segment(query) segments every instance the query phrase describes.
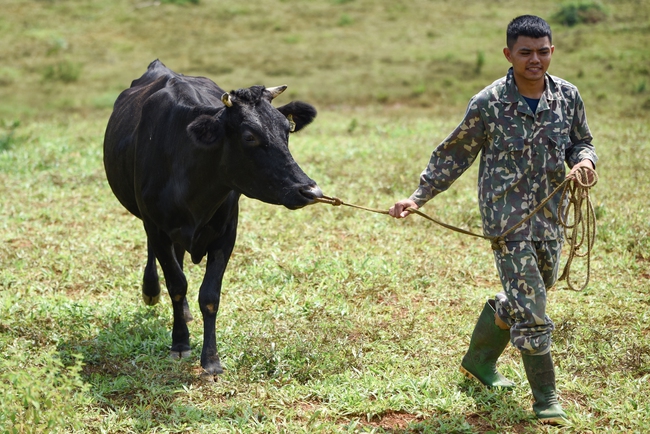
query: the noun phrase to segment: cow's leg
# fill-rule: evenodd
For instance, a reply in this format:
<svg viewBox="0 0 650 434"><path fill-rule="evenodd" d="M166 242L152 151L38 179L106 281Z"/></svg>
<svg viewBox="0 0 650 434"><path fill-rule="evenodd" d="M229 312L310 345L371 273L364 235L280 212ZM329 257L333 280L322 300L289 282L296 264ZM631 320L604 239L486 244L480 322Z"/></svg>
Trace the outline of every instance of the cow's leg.
<svg viewBox="0 0 650 434"><path fill-rule="evenodd" d="M145 224L149 244L163 271L168 291L172 302L173 310L173 321L171 355L174 358L188 357L190 355L189 332L184 313L184 306L186 303L187 282L181 266L178 261L173 244L167 235L158 230L154 227Z"/></svg>
<svg viewBox="0 0 650 434"><path fill-rule="evenodd" d="M217 351L216 344L216 318L219 307L222 282L225 270L234 246L236 237L237 215L236 208L232 218L228 224L223 236L210 246L205 275L199 293L199 302L204 324L204 338L201 359L201 364L206 374L213 375L221 374L223 371Z"/></svg>
<svg viewBox="0 0 650 434"><path fill-rule="evenodd" d="M183 269L184 259L185 253L185 249L178 244L174 244L174 252L178 263L182 271ZM184 297L183 302L183 311L186 323L190 322L194 319L192 315L187 301L187 297Z"/></svg>
<svg viewBox="0 0 650 434"><path fill-rule="evenodd" d="M142 287L142 296L145 304L151 306L157 304L160 300L161 289L156 264L156 258L148 239L147 242L148 257L144 272Z"/></svg>

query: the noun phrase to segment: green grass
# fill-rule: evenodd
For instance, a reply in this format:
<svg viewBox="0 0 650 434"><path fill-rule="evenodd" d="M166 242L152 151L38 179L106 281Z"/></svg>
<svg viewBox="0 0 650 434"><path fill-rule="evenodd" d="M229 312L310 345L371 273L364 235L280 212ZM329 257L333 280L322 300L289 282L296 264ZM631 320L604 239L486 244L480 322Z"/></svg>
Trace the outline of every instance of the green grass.
<svg viewBox="0 0 650 434"><path fill-rule="evenodd" d="M648 114L649 94L636 92L639 83L648 79L650 55L647 48L648 5L631 0L603 2L608 15L597 23L566 27L550 18L569 8L593 4L552 1L531 5L511 0L504 2L443 1L307 0L259 0L242 3L238 0L191 2L173 2L74 0L39 1L5 0L0 18L0 58L12 60L0 65L0 117L83 114L109 108L120 90L143 73L148 63L159 57L168 67L186 74L209 76L227 90L258 84L273 86L285 83L290 87L284 98L299 98L319 102L321 107L342 107L379 103L391 105L425 107L435 113L447 113L450 106L463 107L470 96L503 73L506 65L502 52L506 24L517 14L536 13L552 21L556 51L552 72L578 84L592 111Z"/></svg>
<svg viewBox="0 0 650 434"><path fill-rule="evenodd" d="M33 123L25 128L20 142L0 155L2 227L0 286L2 293L0 352L12 355L0 362L6 375L19 375L20 368L31 369L41 397L71 411L52 414L89 431L130 432L201 430L256 432L372 431L397 426L417 432L537 431L529 406L529 392L517 354L510 348L503 357L503 370L520 385L513 393L486 391L464 381L456 369L483 300L499 289L488 244L451 233L415 217L398 222L382 216L320 204L295 212L243 198L240 235L226 279L218 326L219 349L227 372L213 385L198 380L201 320L191 323L193 358L180 364L166 358L172 314L167 300L153 310L141 304L139 286L145 255L144 235L139 222L122 210L104 181L99 146L104 121L76 119L69 123ZM616 136L637 147L601 146L601 179L593 194L599 213L600 236L594 256L592 282L585 292L552 291L550 312L558 327L554 344L561 399L571 416L575 431L643 431L648 428L646 417L650 355L648 301L648 210L641 197L648 194L648 126L619 118L618 123L596 115L591 122L604 143ZM426 160L432 138L453 127L453 119L430 119L360 108L346 114L326 112L308 129L292 140L292 149L299 162L327 193L355 203L386 208L395 198L408 194ZM476 230L480 227L474 189L475 173L467 173L451 191L425 207L434 216ZM196 299L203 267L188 265L191 299ZM2 383L9 396L19 396L26 380ZM16 397L8 411L20 420L28 420L29 413L15 414L16 408L32 408ZM57 382L45 381L52 366L58 367ZM58 395L75 393L72 401L60 401ZM358 121L353 133L349 133L351 118Z"/></svg>
<svg viewBox="0 0 650 434"><path fill-rule="evenodd" d="M187 264L191 304L196 320L190 324L192 357L181 362L168 359L172 310L167 297L153 309L142 304L139 287L147 252L142 224L118 205L105 180L100 149L113 98L157 56L181 73L207 75L227 88L288 83L290 96L314 102L320 113L315 122L290 140L293 156L326 193L352 203L382 208L411 193L432 149L458 123L469 95L503 74L507 65L500 53L505 25L517 13L531 12L549 16L561 7L528 10L515 1L479 5L472 2L269 1L162 4L59 0L34 2L8 1L0 18L0 53L13 61L0 65L0 293L0 432L247 432L388 432L398 433L470 432L648 432L650 381L650 218L647 199L650 194L650 129L647 87L647 5L618 1L603 23L566 28L553 23L556 51L551 72L577 83L585 99L598 151L600 181L592 192L599 228L589 288L577 294L560 282L550 294L549 313L557 325L553 346L561 401L573 424L564 430L538 426L532 414L530 393L518 354L510 347L501 360L502 371L518 385L512 392L488 391L464 380L457 368L482 305L500 286L488 243L447 231L415 216L405 220L320 204L296 212L243 198L239 237L226 275L217 328L218 347L226 371L214 384L199 380L202 325L196 300L204 266ZM425 213L479 232L475 166L447 192L425 206ZM577 281L586 275L584 261L574 264Z"/></svg>

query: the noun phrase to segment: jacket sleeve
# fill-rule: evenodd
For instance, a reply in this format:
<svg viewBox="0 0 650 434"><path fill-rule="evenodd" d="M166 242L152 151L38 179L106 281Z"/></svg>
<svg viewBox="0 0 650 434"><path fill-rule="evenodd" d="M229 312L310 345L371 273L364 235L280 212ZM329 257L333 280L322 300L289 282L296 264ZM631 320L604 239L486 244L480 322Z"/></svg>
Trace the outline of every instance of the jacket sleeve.
<svg viewBox="0 0 650 434"><path fill-rule="evenodd" d="M469 103L463 120L443 142L438 145L432 153L429 163L421 174L419 186L410 197L419 207L423 205L438 194L448 189L471 165L478 155L486 140L486 134L485 125L480 112L478 99L476 95Z"/></svg>
<svg viewBox="0 0 650 434"><path fill-rule="evenodd" d="M580 162L586 159L591 160L595 166L598 160L594 146L591 144L592 136L588 126L584 104L577 89L574 98L574 115L569 135L570 139L570 143L565 151L566 159L567 164L571 167Z"/></svg>

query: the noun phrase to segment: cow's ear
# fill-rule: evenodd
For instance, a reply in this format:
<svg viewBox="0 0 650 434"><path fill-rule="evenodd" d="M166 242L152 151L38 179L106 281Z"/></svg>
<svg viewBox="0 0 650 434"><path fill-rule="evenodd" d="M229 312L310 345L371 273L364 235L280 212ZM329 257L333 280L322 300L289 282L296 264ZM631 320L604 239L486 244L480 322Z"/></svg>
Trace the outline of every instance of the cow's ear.
<svg viewBox="0 0 650 434"><path fill-rule="evenodd" d="M187 132L191 139L196 143L200 145L207 146L213 145L219 141L223 133L222 132L221 122L214 116L204 115L200 115L188 125Z"/></svg>
<svg viewBox="0 0 650 434"><path fill-rule="evenodd" d="M291 131L298 131L313 121L317 114L316 109L311 105L307 103L299 101L293 101L285 105L277 108L287 119L291 114L291 121L295 124L295 128Z"/></svg>

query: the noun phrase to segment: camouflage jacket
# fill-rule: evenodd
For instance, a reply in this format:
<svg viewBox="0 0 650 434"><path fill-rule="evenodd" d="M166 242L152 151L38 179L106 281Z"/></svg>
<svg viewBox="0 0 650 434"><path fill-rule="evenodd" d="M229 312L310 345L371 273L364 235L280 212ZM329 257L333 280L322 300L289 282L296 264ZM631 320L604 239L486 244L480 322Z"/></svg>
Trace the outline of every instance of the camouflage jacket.
<svg viewBox="0 0 650 434"><path fill-rule="evenodd" d="M484 89L471 99L464 118L457 128L433 151L428 165L422 173L419 186L410 198L420 206L447 189L473 162L481 154L478 178L478 194L484 234L490 236L498 236L524 218L565 179L565 162L571 167L586 158L595 164L597 160L588 126L583 102L576 87L565 80L546 74L546 87L534 114L517 89L511 67L507 75ZM507 240L539 240L561 239L563 235L558 223L558 207L560 199L559 193L534 217L508 236Z"/></svg>

